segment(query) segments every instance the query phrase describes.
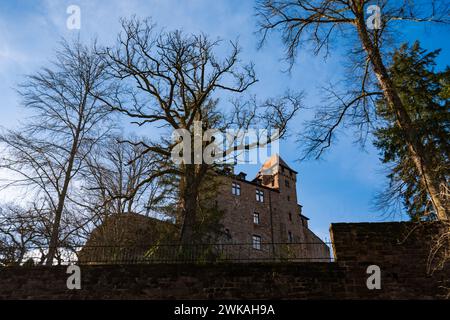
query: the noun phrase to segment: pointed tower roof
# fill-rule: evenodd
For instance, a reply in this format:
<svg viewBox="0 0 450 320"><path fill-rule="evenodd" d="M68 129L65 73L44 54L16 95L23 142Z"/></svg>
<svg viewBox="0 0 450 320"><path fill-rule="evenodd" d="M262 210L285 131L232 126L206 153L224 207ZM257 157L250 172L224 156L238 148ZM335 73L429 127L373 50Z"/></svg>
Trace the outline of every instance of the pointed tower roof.
<svg viewBox="0 0 450 320"><path fill-rule="evenodd" d="M274 154L267 160L265 162L259 171L257 175L257 176L262 175L272 175L278 172L279 170L279 166L281 166L288 169L297 174L297 172L287 165L287 163L278 155L280 154Z"/></svg>
<svg viewBox="0 0 450 320"><path fill-rule="evenodd" d="M277 155L279 159L279 164L284 167L290 170L296 174L298 173L298 172L290 167L278 154Z"/></svg>

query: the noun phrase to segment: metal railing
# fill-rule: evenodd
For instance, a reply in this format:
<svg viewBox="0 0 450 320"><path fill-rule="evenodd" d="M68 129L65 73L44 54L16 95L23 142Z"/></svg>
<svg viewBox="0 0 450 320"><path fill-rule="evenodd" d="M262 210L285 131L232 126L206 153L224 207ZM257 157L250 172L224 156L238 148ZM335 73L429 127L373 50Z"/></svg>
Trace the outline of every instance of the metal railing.
<svg viewBox="0 0 450 320"><path fill-rule="evenodd" d="M86 246L75 248L60 247L57 251L57 256L52 264L70 264L74 263L87 265L104 264L164 264L187 263L205 264L210 263L232 263L255 262L331 262L330 244L318 243L263 243L259 244L247 243L224 243L179 245L181 244L155 244L144 246ZM39 254L30 249L19 264L39 265L43 263L45 259L41 252L48 252L40 248Z"/></svg>

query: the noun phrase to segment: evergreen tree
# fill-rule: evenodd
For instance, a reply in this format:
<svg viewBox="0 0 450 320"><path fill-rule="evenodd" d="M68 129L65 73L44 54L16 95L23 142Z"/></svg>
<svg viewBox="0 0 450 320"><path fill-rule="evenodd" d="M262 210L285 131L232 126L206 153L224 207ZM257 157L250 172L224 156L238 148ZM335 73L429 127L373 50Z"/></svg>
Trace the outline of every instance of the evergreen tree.
<svg viewBox="0 0 450 320"><path fill-rule="evenodd" d="M389 71L394 84L411 119L413 125L431 160L433 173L441 182L440 191L448 205L449 158L450 124L450 67L443 71L434 71L435 60L441 50L429 52L421 48L417 41L411 47L404 45L394 53L392 64ZM385 125L375 131L376 140L374 145L380 149L382 162L389 165L389 187L378 199L378 205L388 206L399 200L413 220L426 218L434 219L436 214L427 192L426 186L413 162L402 132L395 120L395 116L391 109L381 100L377 106L377 112L383 120Z"/></svg>

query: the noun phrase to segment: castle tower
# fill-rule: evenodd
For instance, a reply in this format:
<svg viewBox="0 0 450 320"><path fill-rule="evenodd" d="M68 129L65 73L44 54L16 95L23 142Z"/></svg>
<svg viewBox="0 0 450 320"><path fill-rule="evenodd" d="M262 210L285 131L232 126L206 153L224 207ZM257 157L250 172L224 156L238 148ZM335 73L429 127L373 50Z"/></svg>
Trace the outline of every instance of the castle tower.
<svg viewBox="0 0 450 320"><path fill-rule="evenodd" d="M296 180L297 172L288 166L286 162L277 154L275 154L268 159L263 165L257 174L256 178L263 186L274 189L278 190L286 197L285 201L292 202L295 204L297 203Z"/></svg>
<svg viewBox="0 0 450 320"><path fill-rule="evenodd" d="M273 225L275 233L275 239L280 242L287 242L302 241L302 236L299 226L307 227L307 218L302 216L301 207L297 201L296 180L297 172L288 166L286 162L276 153L266 161L261 168L256 176L255 181L265 187L272 189L278 192L273 196L273 214L274 218Z"/></svg>

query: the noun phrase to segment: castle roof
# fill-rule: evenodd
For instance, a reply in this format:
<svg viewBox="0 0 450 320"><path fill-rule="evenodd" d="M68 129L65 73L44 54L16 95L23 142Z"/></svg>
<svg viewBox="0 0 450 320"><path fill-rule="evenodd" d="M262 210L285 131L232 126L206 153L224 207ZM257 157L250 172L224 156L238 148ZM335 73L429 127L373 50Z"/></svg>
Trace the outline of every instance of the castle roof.
<svg viewBox="0 0 450 320"><path fill-rule="evenodd" d="M293 169L278 155L279 159L279 161L280 165L288 169L296 174L299 173Z"/></svg>
<svg viewBox="0 0 450 320"><path fill-rule="evenodd" d="M280 154L274 154L267 160L265 162L259 171L257 175L257 176L262 175L272 175L278 172L280 166L285 168L297 174L297 171L293 170L279 155Z"/></svg>

